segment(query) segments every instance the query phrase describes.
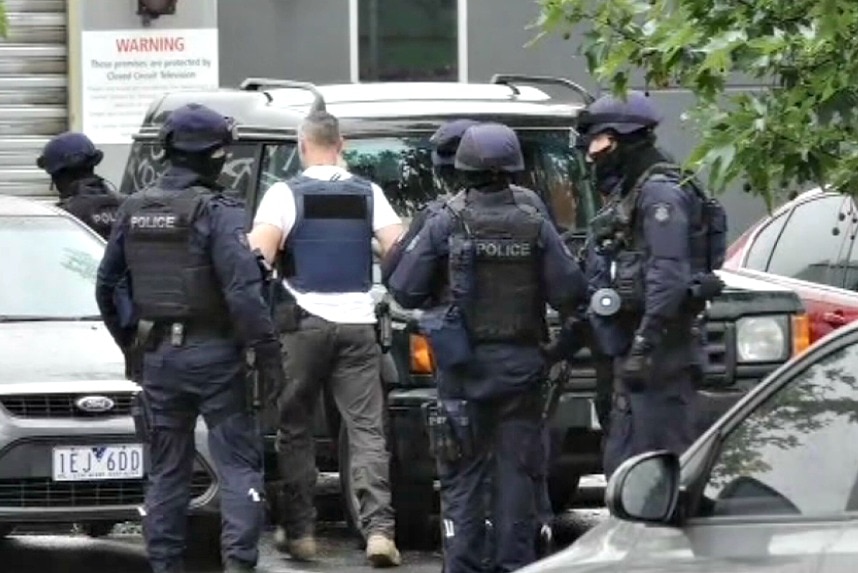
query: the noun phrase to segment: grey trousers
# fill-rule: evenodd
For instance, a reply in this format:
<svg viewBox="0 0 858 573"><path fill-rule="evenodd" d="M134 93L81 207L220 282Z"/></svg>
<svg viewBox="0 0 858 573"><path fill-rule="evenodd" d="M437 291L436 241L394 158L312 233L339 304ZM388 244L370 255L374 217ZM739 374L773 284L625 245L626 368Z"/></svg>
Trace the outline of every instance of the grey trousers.
<svg viewBox="0 0 858 573"><path fill-rule="evenodd" d="M279 469L285 485L281 502L281 524L290 540L313 534L315 526L314 490L318 473L315 461L315 447L313 435L313 419L322 389L326 386L334 399L347 431L352 459L350 470L354 493L359 501L360 526L365 535L381 533L393 538L394 532L394 515L391 503L389 475L389 457L384 430L384 400L380 374L380 349L377 343L374 326L331 323L318 317L311 316L302 320L299 331L281 335L285 370L289 380L279 398L280 424L278 434Z"/></svg>

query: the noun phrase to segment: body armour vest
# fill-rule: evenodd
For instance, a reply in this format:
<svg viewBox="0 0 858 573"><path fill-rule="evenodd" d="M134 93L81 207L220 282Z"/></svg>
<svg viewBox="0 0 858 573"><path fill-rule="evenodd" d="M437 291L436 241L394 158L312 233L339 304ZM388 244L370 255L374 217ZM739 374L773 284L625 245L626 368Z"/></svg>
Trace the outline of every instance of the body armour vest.
<svg viewBox="0 0 858 573"><path fill-rule="evenodd" d="M118 209L124 198L108 188L101 179L93 179L79 182L77 190L75 194L59 202L58 206L75 216L103 238L108 239L115 221Z"/></svg>
<svg viewBox="0 0 858 573"><path fill-rule="evenodd" d="M201 186L178 190L151 189L132 195L127 199L123 209L128 216L128 231L125 242L125 253L131 277L132 295L137 314L142 320L215 323L228 317L228 311L210 258L203 248L192 248L190 239L194 223L202 213L212 194Z"/></svg>
<svg viewBox="0 0 858 573"><path fill-rule="evenodd" d="M284 267L291 286L301 292L347 293L369 291L372 285L373 258L372 241L373 192L371 182L355 177L327 181L300 176L288 181L296 204L296 222L287 239L287 247L284 251Z"/></svg>
<svg viewBox="0 0 858 573"><path fill-rule="evenodd" d="M533 206L516 204L511 198L510 202L493 205L468 205L458 201L451 201L450 206L459 224L454 226L451 242L470 241L473 251L473 292L464 308L465 317L472 341L476 343L507 343L534 344L540 341L544 333L544 303L540 287L539 267L540 263L540 231L543 220ZM451 244L451 253L457 249ZM450 264L455 265L451 255Z"/></svg>

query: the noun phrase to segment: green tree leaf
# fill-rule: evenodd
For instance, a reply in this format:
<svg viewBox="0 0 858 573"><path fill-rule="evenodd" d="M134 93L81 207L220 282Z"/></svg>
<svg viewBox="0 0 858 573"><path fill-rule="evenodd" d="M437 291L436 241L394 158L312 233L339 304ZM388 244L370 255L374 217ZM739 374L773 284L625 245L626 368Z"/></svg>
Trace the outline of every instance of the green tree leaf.
<svg viewBox="0 0 858 573"><path fill-rule="evenodd" d="M858 195L858 32L858 3L853 0L591 0L538 0L542 14L534 25L542 34L560 34L570 38L572 31L586 25L588 31L578 48L585 57L591 74L618 94L630 88L630 79L641 73L651 87L686 88L696 97L689 115L699 135L699 143L686 162L698 170L707 169L713 190L722 192L732 181L743 180L770 205L788 190L816 184ZM759 79L759 89L727 90L732 73Z"/></svg>

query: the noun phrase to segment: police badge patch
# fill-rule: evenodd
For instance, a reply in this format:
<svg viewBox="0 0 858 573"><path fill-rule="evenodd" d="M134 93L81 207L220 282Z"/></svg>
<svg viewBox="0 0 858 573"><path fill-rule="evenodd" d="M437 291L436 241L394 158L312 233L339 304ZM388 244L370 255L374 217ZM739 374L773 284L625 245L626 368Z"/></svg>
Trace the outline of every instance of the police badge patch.
<svg viewBox="0 0 858 573"><path fill-rule="evenodd" d="M664 203L660 203L655 205L653 211L653 216L655 220L659 223L663 224L670 220L671 214L671 205Z"/></svg>
<svg viewBox="0 0 858 573"><path fill-rule="evenodd" d="M419 234L415 235L405 248L405 252L409 252L413 250L417 245L420 239L421 233L417 233Z"/></svg>

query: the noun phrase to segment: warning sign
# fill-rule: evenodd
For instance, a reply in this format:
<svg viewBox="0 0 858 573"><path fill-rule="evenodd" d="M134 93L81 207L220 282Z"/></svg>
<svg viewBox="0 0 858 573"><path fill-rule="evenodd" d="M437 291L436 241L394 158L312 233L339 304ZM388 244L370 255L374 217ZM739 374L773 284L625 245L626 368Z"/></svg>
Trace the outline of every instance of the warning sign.
<svg viewBox="0 0 858 573"><path fill-rule="evenodd" d="M126 144L132 142L132 134L137 132L148 108L155 100L166 92L217 88L219 84L218 29L188 29L184 30L124 30L83 32L82 37L81 65L82 69L82 130L97 144Z"/></svg>

